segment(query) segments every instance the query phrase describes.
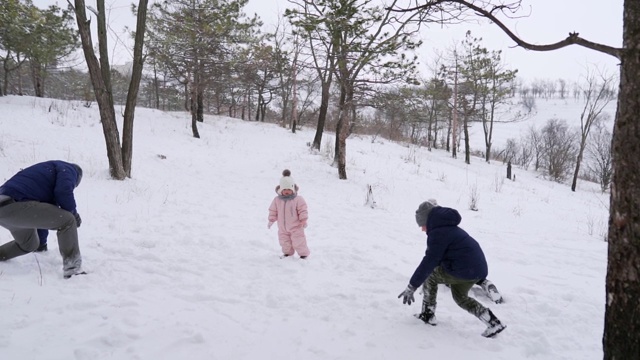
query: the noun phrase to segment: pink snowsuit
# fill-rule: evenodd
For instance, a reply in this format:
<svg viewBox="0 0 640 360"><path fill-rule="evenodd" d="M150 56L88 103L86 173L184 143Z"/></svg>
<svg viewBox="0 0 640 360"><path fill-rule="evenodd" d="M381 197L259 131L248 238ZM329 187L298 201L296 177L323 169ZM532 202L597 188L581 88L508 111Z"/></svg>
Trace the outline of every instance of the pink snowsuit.
<svg viewBox="0 0 640 360"><path fill-rule="evenodd" d="M297 252L299 256L308 256L310 251L307 245L306 237L304 231L303 224L308 218L307 204L302 196L296 195L294 198L286 199L276 195L269 208L269 214L268 218L269 222L278 222L278 236L283 254L290 256Z"/></svg>

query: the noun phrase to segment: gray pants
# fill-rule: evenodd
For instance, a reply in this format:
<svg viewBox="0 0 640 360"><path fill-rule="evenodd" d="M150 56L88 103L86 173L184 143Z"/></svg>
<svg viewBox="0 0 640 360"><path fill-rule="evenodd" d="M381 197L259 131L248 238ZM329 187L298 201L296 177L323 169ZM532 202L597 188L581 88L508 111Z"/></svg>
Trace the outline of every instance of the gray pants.
<svg viewBox="0 0 640 360"><path fill-rule="evenodd" d="M474 299L467 295L472 286L474 286L478 279L472 280L466 280L455 277L447 273L438 265L426 280L423 285L423 313L425 309L429 309L433 312L435 311L438 288L438 284L449 284L451 288L452 296L457 305L472 314L478 317L486 311L486 308Z"/></svg>
<svg viewBox="0 0 640 360"><path fill-rule="evenodd" d="M79 249L77 228L74 214L50 204L33 201L11 203L0 207L0 225L10 231L14 240L0 246L0 262L35 251L39 246L39 239L37 233L37 229L57 230L57 234L59 249L63 259L63 268L64 274L75 274L76 270L81 268L82 259Z"/></svg>

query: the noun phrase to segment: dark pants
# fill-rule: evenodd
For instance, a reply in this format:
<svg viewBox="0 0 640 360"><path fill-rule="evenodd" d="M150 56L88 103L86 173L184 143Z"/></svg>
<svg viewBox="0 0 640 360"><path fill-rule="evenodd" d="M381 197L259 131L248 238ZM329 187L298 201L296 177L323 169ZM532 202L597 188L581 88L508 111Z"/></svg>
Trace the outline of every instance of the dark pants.
<svg viewBox="0 0 640 360"><path fill-rule="evenodd" d="M435 311L438 288L438 284L449 284L452 292L452 296L457 305L477 317L486 311L486 308L474 299L468 296L468 292L476 283L479 279L468 280L460 279L448 274L439 265L426 280L423 285L423 313L425 309L429 309L433 312Z"/></svg>
<svg viewBox="0 0 640 360"><path fill-rule="evenodd" d="M79 249L77 228L74 215L70 212L50 204L33 201L7 203L0 207L0 225L10 231L14 240L0 246L0 262L35 251L39 246L39 239L37 233L37 229L57 230L57 234L59 249L63 259L63 268L65 275L81 267L82 260Z"/></svg>

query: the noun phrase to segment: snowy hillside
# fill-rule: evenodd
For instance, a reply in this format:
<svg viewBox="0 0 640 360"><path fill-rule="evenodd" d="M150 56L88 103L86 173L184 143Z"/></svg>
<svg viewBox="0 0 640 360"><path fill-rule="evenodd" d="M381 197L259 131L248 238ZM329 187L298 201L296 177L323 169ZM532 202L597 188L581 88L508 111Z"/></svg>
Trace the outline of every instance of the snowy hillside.
<svg viewBox="0 0 640 360"><path fill-rule="evenodd" d="M570 128L576 130L580 130L580 117L583 111L585 105L583 101L572 98L567 98L563 99L557 98L546 99L542 98L535 98L534 102L535 106L533 110L529 112L521 105L513 108L513 114L520 113L510 117L506 115L501 115L498 121L508 120L508 122L496 122L494 127L493 138L493 144L494 148L504 149L507 140L512 139L519 142L522 138L526 138L531 127L539 130L543 128L549 120L554 119L566 121ZM472 123L470 131L470 141L472 150L480 151L484 151L485 147L483 129L481 123ZM607 129L612 130L616 107L616 100L609 102L604 108L601 117L606 125ZM513 100L514 103L520 103L523 101L519 97ZM516 118L521 120L511 122L510 118Z"/></svg>
<svg viewBox="0 0 640 360"><path fill-rule="evenodd" d="M608 214L608 194L600 194L597 185L579 181L577 192L571 192L569 186L543 180L538 175L515 168L517 182L507 181L503 164L487 164L477 158L470 166L443 153L362 137L348 139L348 181L339 180L329 158L333 137L326 133L321 153L310 152L305 144L313 139L313 129L303 129L294 134L277 126L209 115L199 129L202 139L191 138L189 114L138 109L135 120L133 178L118 182L109 179L105 146L96 105L87 110L81 103L9 96L0 98L0 179L2 183L21 168L51 158L79 163L86 173L75 194L83 221L79 234L86 275L64 281L54 233L50 237L49 251L0 262L0 359L94 360L103 359L472 359L476 360L551 359L601 359L607 245L603 242ZM442 205L457 208L463 217L461 226L480 242L489 262L489 277L505 297L505 304L494 305L476 289L471 292L509 327L494 339L480 337L485 325L452 302L450 290L441 286L438 299L439 326L429 327L413 317L421 304L406 306L397 298L424 254L426 237L415 224L414 213L419 203L433 197ZM310 219L306 232L311 253L309 259L281 258L276 229L267 230L267 211L282 171L289 168L309 206ZM372 186L376 208L364 206L367 186ZM538 111L565 112L560 106L538 102ZM0 242L10 241L10 232L0 228ZM468 210L473 193L477 200L478 211Z"/></svg>

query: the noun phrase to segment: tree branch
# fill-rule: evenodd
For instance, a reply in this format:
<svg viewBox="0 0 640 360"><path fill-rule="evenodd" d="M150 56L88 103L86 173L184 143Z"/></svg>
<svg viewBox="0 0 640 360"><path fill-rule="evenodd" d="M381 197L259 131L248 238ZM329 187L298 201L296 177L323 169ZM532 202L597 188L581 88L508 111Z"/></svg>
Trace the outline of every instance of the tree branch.
<svg viewBox="0 0 640 360"><path fill-rule="evenodd" d="M493 22L499 27L519 46L526 49L536 51L549 51L556 50L571 45L577 45L613 56L621 60L623 49L592 42L580 37L577 32L571 32L567 38L552 44L540 45L533 44L526 42L513 33L507 26L496 17L495 13L503 13L506 11L512 11L520 7L520 0L510 5L495 5L489 10L475 4L473 0L469 1L463 0L429 0L426 4L409 8L401 9L397 8L389 10L400 12L406 12L417 11L449 4L455 4L473 10L478 16L486 18Z"/></svg>

